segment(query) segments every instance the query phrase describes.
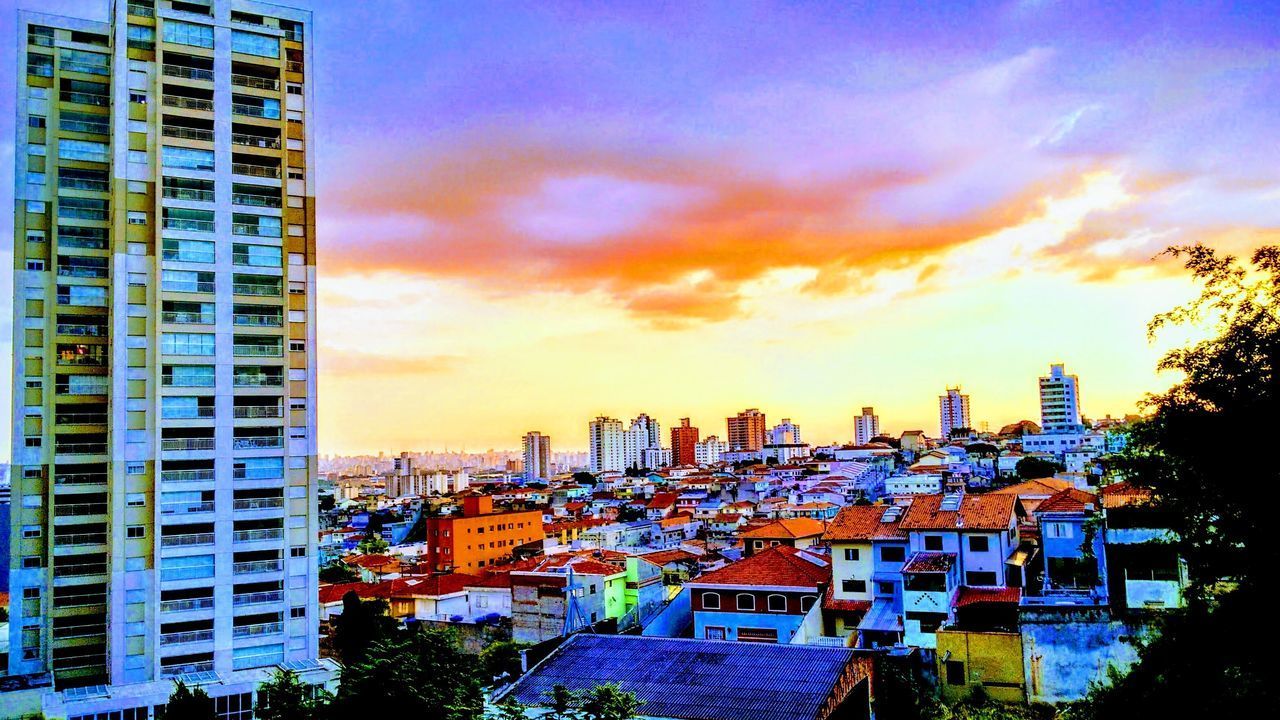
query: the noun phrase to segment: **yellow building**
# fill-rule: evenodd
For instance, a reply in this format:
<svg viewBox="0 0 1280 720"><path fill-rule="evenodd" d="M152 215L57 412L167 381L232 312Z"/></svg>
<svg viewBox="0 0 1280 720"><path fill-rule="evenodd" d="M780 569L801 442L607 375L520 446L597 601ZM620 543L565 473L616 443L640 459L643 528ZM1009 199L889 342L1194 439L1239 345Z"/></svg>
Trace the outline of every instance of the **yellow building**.
<svg viewBox="0 0 1280 720"><path fill-rule="evenodd" d="M1026 697L1021 636L1018 632L986 631L971 631L952 627L938 629L937 634L937 657L939 686L945 699L951 701L965 698L972 692L974 687L981 686L992 699L1004 702L1024 702Z"/></svg>

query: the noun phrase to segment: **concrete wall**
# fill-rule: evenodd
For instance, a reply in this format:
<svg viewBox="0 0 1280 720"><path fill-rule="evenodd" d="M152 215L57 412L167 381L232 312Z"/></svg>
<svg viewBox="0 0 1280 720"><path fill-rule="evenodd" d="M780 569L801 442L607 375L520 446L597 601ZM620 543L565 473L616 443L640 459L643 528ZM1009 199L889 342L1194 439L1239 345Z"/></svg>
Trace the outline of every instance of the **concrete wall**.
<svg viewBox="0 0 1280 720"><path fill-rule="evenodd" d="M1088 692L1091 682L1106 682L1108 666L1113 666L1124 671L1137 661L1137 643L1146 631L1145 627L1114 620L1106 609L1024 608L1020 613L1024 671L1028 701L1056 703L1078 700Z"/></svg>
<svg viewBox="0 0 1280 720"><path fill-rule="evenodd" d="M1024 702L1025 688L1022 637L1017 633L995 632L969 632L948 627L937 632L937 655L939 686L946 700L957 700L968 696L976 686L982 686L993 699L1005 702ZM965 684L957 685L950 684L945 664L947 660L964 662Z"/></svg>

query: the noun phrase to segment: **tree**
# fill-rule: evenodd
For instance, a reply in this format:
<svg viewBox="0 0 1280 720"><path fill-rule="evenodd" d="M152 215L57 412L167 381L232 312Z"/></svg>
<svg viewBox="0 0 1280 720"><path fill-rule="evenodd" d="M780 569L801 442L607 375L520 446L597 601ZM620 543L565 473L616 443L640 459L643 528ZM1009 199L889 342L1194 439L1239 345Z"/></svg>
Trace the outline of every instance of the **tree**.
<svg viewBox="0 0 1280 720"><path fill-rule="evenodd" d="M357 547L358 551L363 554L381 554L388 550L389 545L381 536L371 531L370 530L360 542Z"/></svg>
<svg viewBox="0 0 1280 720"><path fill-rule="evenodd" d="M183 681L178 680L166 704L166 717L179 718L186 720L216 720L214 704L212 700L202 688L197 687L193 690L188 688Z"/></svg>
<svg viewBox="0 0 1280 720"><path fill-rule="evenodd" d="M901 439L886 435L878 435L870 439L870 442L875 443L882 443L890 446L896 449L900 449L901 445Z"/></svg>
<svg viewBox="0 0 1280 720"><path fill-rule="evenodd" d="M584 471L578 471L573 474L573 483L580 485L588 485L593 486L599 483L596 477L593 473Z"/></svg>
<svg viewBox="0 0 1280 720"><path fill-rule="evenodd" d="M592 720L630 720L635 717L638 710L643 704L634 693L621 690L619 685L612 683L598 685L581 697L581 707L586 716Z"/></svg>
<svg viewBox="0 0 1280 720"><path fill-rule="evenodd" d="M565 686L561 684L555 684L550 692L546 693L550 712L547 717L551 720L576 720L578 715L575 709L578 699L577 694L571 691Z"/></svg>
<svg viewBox="0 0 1280 720"><path fill-rule="evenodd" d="M319 573L319 578L321 582L336 584L355 582L359 581L360 577L357 571L339 560L336 560L320 568Z"/></svg>
<svg viewBox="0 0 1280 720"><path fill-rule="evenodd" d="M338 716L356 712L362 716L419 717L443 720L472 720L482 715L483 695L475 658L463 653L452 630L426 629L419 625L412 629L375 641L361 660L346 665L343 669L339 691L334 703Z"/></svg>
<svg viewBox="0 0 1280 720"><path fill-rule="evenodd" d="M644 507L630 504L624 504L619 507L617 517L617 522L628 522L646 519L646 511Z"/></svg>
<svg viewBox="0 0 1280 720"><path fill-rule="evenodd" d="M313 697L310 688L300 680L296 673L288 670L277 670L271 679L258 687L258 703L255 709L255 716L260 720L313 720L324 711L329 700L328 694L322 691L319 696Z"/></svg>
<svg viewBox="0 0 1280 720"><path fill-rule="evenodd" d="M1033 456L1027 456L1017 462L1014 470L1020 479L1026 480L1052 477L1063 467L1059 464Z"/></svg>
<svg viewBox="0 0 1280 720"><path fill-rule="evenodd" d="M508 682L522 675L522 665L521 652L530 645L507 640L495 642L484 648L479 655L485 680L497 684L493 679L506 677Z"/></svg>
<svg viewBox="0 0 1280 720"><path fill-rule="evenodd" d="M516 700L513 695L508 694L503 700L495 705L493 710L490 714L491 720L527 720L526 712L527 708Z"/></svg>
<svg viewBox="0 0 1280 720"><path fill-rule="evenodd" d="M333 645L343 663L348 665L363 662L373 644L389 637L394 633L398 625L396 620L387 616L387 603L382 600L361 600L354 591L349 591L343 597L343 613L333 620L334 631L333 638Z"/></svg>
<svg viewBox="0 0 1280 720"><path fill-rule="evenodd" d="M1256 708L1280 706L1274 647L1280 633L1268 618L1273 611L1267 591L1280 555L1280 544L1274 542L1274 513L1280 497L1280 466L1214 439L1250 438L1274 428L1280 408L1280 249L1266 246L1254 252L1248 264L1200 245L1170 249L1203 288L1193 301L1155 317L1148 329L1152 336L1171 326L1190 326L1209 333L1206 338L1167 352L1158 367L1181 377L1167 392L1150 396L1144 404L1149 416L1131 426L1127 450L1115 460L1116 469L1131 483L1151 490L1155 508L1175 533L1174 545L1187 564L1190 582L1184 610L1164 613L1156 637L1139 649L1139 661L1126 676L1116 675L1071 712L1077 718L1188 717L1243 717L1257 714Z"/></svg>
<svg viewBox="0 0 1280 720"><path fill-rule="evenodd" d="M964 427L955 427L950 430L949 435L949 439L962 439L970 437L973 433L972 428Z"/></svg>

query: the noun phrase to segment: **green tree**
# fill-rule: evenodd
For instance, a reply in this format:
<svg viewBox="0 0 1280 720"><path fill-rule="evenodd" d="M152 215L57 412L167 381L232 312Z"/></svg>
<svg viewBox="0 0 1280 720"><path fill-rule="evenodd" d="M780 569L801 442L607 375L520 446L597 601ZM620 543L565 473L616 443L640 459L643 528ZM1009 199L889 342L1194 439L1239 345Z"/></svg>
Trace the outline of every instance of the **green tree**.
<svg viewBox="0 0 1280 720"><path fill-rule="evenodd" d="M337 714L359 713L363 716L383 714L387 716L431 718L441 720L474 720L482 715L483 695L475 658L463 653L452 630L417 628L375 641L361 660L346 665L343 669L339 691L334 703Z"/></svg>
<svg viewBox="0 0 1280 720"><path fill-rule="evenodd" d="M1019 460L1014 468L1018 477L1024 480L1046 478L1052 477L1063 468L1057 463L1032 456L1026 456Z"/></svg>
<svg viewBox="0 0 1280 720"><path fill-rule="evenodd" d="M592 720L631 720L643 704L634 693L622 690L619 685L612 683L597 686L582 696L581 707L586 716Z"/></svg>
<svg viewBox="0 0 1280 720"><path fill-rule="evenodd" d="M516 700L513 695L508 694L503 700L495 705L489 716L492 720L527 720L526 712L527 708Z"/></svg>
<svg viewBox="0 0 1280 720"><path fill-rule="evenodd" d="M596 476L592 473L584 471L578 471L572 475L574 484L594 486L598 483Z"/></svg>
<svg viewBox="0 0 1280 720"><path fill-rule="evenodd" d="M1147 418L1131 426L1127 451L1116 460L1116 467L1130 482L1151 489L1155 507L1176 534L1175 547L1187 563L1190 581L1185 610L1163 613L1156 637L1139 649L1139 661L1126 676L1117 674L1070 712L1076 718L1193 717L1251 717L1262 707L1280 707L1280 687L1273 679L1279 666L1274 651L1280 632L1269 619L1273 611L1268 592L1280 550L1274 539L1274 511L1280 499L1280 467L1222 439L1246 441L1274 428L1280 409L1280 249L1266 246L1254 252L1248 264L1200 245L1170 249L1203 287L1195 300L1156 317L1148 328L1153 335L1170 326L1193 326L1209 336L1167 353L1158 366L1181 377L1169 390L1146 399Z"/></svg>
<svg viewBox="0 0 1280 720"><path fill-rule="evenodd" d="M319 573L319 578L321 582L337 584L356 582L361 578L356 570L339 560L335 560L320 568Z"/></svg>
<svg viewBox="0 0 1280 720"><path fill-rule="evenodd" d="M334 627L333 645L343 663L349 665L364 661L371 647L376 643L389 637L395 632L398 625L396 620L387 616L387 603L382 600L361 600L354 591L349 591L343 597L343 611L332 623Z"/></svg>
<svg viewBox="0 0 1280 720"><path fill-rule="evenodd" d="M356 547L358 551L363 554L380 554L386 552L390 545L379 535L369 531Z"/></svg>
<svg viewBox="0 0 1280 720"><path fill-rule="evenodd" d="M255 717L261 720L315 720L327 709L328 695L322 691L318 695L314 695L311 689L301 681L296 673L288 670L279 670L267 681L258 687L258 703L255 709Z"/></svg>
<svg viewBox="0 0 1280 720"><path fill-rule="evenodd" d="M624 504L619 507L617 517L617 522L628 522L646 519L646 511L644 507L628 504Z"/></svg>
<svg viewBox="0 0 1280 720"><path fill-rule="evenodd" d="M214 704L212 700L202 688L189 689L182 680L177 680L166 705L166 717L187 720L216 720Z"/></svg>
<svg viewBox="0 0 1280 720"><path fill-rule="evenodd" d="M547 717L551 720L577 720L579 714L575 708L579 697L562 684L555 684L550 692L546 693L548 707L550 711Z"/></svg>
<svg viewBox="0 0 1280 720"><path fill-rule="evenodd" d="M489 681L507 675L508 681L519 677L522 673L521 651L529 647L528 644L511 641L497 641L489 645L482 650L479 656L485 680Z"/></svg>

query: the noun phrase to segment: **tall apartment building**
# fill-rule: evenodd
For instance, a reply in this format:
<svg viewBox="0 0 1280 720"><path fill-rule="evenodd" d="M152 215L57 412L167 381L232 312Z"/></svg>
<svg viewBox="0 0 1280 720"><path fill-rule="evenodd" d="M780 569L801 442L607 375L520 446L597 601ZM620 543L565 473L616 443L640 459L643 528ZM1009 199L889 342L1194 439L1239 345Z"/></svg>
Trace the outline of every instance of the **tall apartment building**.
<svg viewBox="0 0 1280 720"><path fill-rule="evenodd" d="M735 417L727 418L727 441L730 451L750 451L757 452L762 449L766 439L766 415L757 409L753 408L742 411Z"/></svg>
<svg viewBox="0 0 1280 720"><path fill-rule="evenodd" d="M623 438L623 468L639 468L650 467L645 464L645 450L661 449L661 433L659 423L643 413L633 419Z"/></svg>
<svg viewBox="0 0 1280 720"><path fill-rule="evenodd" d="M860 416L855 417L854 422L854 439L856 445L867 445L872 439L880 434L879 419L875 412L873 407L862 407Z"/></svg>
<svg viewBox="0 0 1280 720"><path fill-rule="evenodd" d="M940 437L945 441L950 435L952 430L958 428L971 428L969 396L961 393L961 387L947 388L946 394L939 397Z"/></svg>
<svg viewBox="0 0 1280 720"><path fill-rule="evenodd" d="M676 466L687 465L692 465L697 463L695 448L699 440L699 429L691 425L689 418L682 418L679 425L670 429L672 464Z"/></svg>
<svg viewBox="0 0 1280 720"><path fill-rule="evenodd" d="M621 420L600 416L589 422L589 442L590 470L594 472L611 471L620 472L624 470L624 432Z"/></svg>
<svg viewBox="0 0 1280 720"><path fill-rule="evenodd" d="M523 460L523 476L527 481L545 480L551 477L551 454L550 437L537 431L526 433L522 440Z"/></svg>
<svg viewBox="0 0 1280 720"><path fill-rule="evenodd" d="M711 435L696 443L694 447L695 462L700 465L711 464L717 463L721 461L721 456L729 450L728 444L722 441L716 435Z"/></svg>
<svg viewBox="0 0 1280 720"><path fill-rule="evenodd" d="M426 519L426 552L423 560L435 571L473 573L511 558L515 548L543 539L542 510L494 511L492 496L472 495L463 498L461 512L450 515L433 516Z"/></svg>
<svg viewBox="0 0 1280 720"><path fill-rule="evenodd" d="M791 422L790 418L784 418L780 423L768 431L768 444L773 445L788 445L801 443L800 429L798 425Z"/></svg>
<svg viewBox="0 0 1280 720"><path fill-rule="evenodd" d="M17 94L13 449L10 674L52 676L52 689L43 699L46 718L121 711L128 717L147 717L179 678L204 686L225 718L251 706L253 688L282 664L297 668L306 682L325 681L332 667L318 663L315 260L310 12L251 0L114 0L105 23L20 11Z"/></svg>
<svg viewBox="0 0 1280 720"><path fill-rule="evenodd" d="M1079 381L1075 375L1066 375L1063 364L1051 364L1050 375L1039 377L1039 386L1042 423L1041 428L1042 433L1049 434L1073 433L1083 431L1079 403Z"/></svg>

